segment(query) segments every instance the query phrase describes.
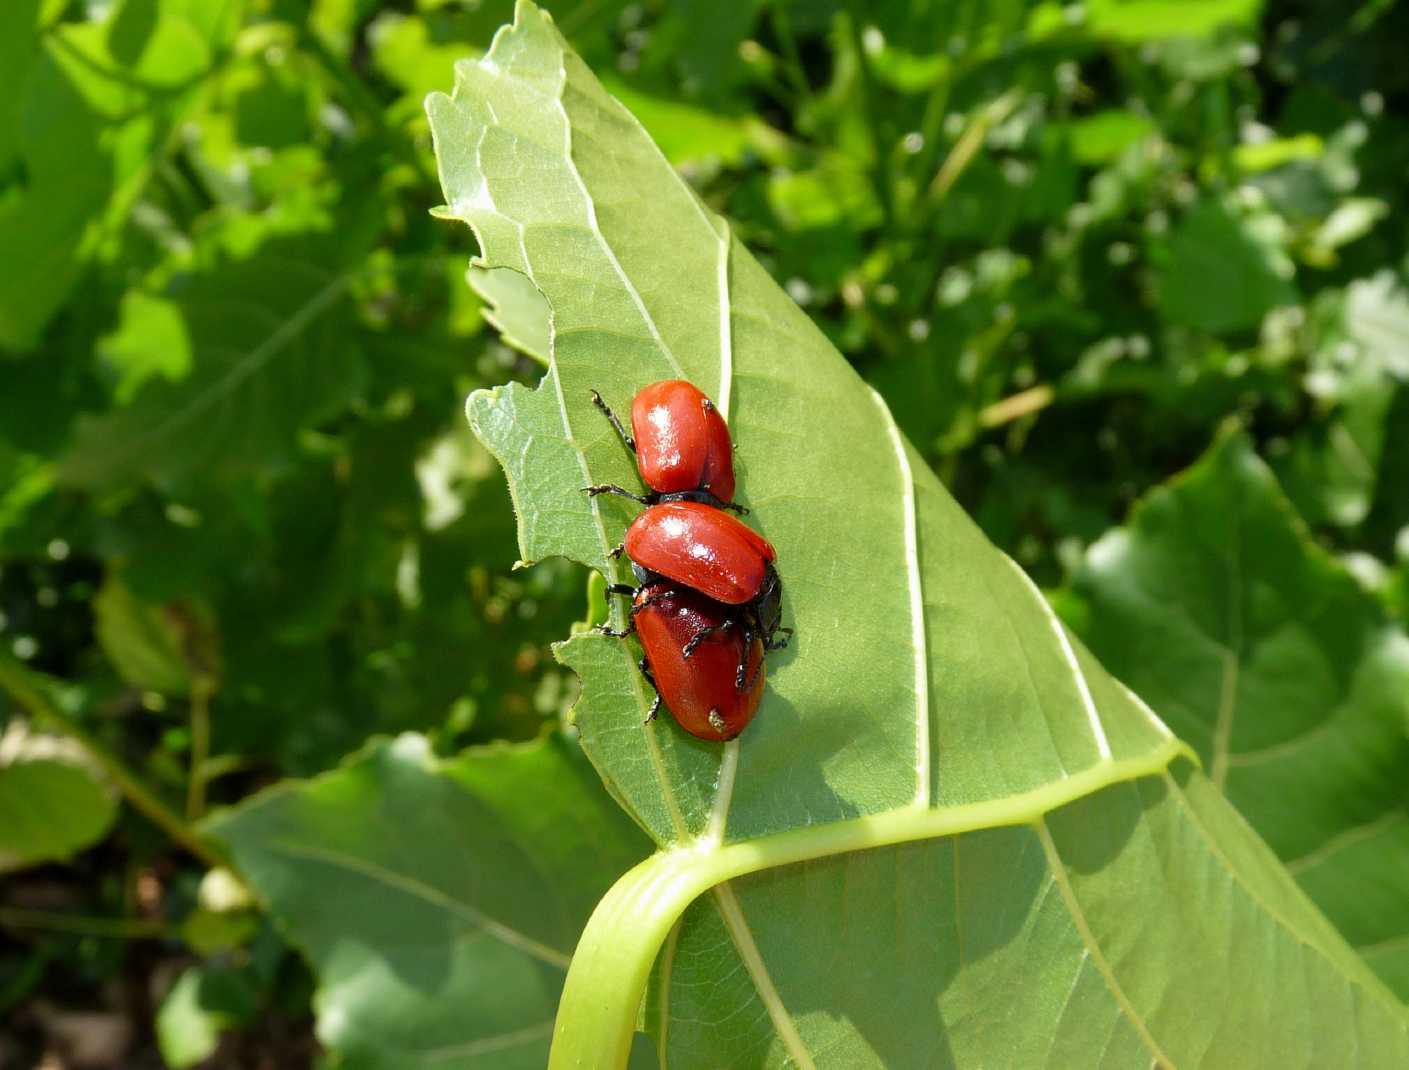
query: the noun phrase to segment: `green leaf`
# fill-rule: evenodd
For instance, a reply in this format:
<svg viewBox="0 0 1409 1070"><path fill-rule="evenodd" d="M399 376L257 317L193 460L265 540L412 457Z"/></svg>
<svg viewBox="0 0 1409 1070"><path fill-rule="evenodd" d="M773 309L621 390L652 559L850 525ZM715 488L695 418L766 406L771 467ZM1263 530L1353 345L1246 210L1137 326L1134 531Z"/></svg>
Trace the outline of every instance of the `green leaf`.
<svg viewBox="0 0 1409 1070"><path fill-rule="evenodd" d="M191 362L190 343L179 307L170 301L138 291L132 291L122 297L119 328L99 342L99 353L121 375L115 391L116 400L124 404L130 401L138 388L148 379L159 375L171 380L180 380L188 374Z"/></svg>
<svg viewBox="0 0 1409 1070"><path fill-rule="evenodd" d="M470 396L470 422L507 470L525 562L559 554L624 580L609 554L632 511L582 494L586 483L634 480L634 465L588 397L594 387L618 407L649 381L683 375L711 394L732 424L749 521L776 545L794 644L770 665L763 707L741 740L720 747L689 738L666 717L642 725L649 697L626 643L580 634L557 649L583 681L576 717L584 748L621 804L665 849L618 881L594 914L579 943L559 1010L551 1066L622 1066L646 991L645 1023L671 1066L889 1066L948 1061L971 1066L1012 1064L1015 1049L1067 1065L1221 1062L1383 1062L1409 1058L1409 1017L1202 776L1177 760L1183 745L1067 633L1024 572L990 545L899 434L884 405L677 175L628 112L605 92L538 9L525 1L482 61L458 64L454 98L432 95L427 104L449 212L474 227L485 268L521 271L552 307L552 361L537 391L511 386Z"/></svg>
<svg viewBox="0 0 1409 1070"><path fill-rule="evenodd" d="M1278 139L1238 145L1233 154L1233 161L1238 170L1247 174L1253 174L1283 166L1295 160L1318 160L1325 153L1322 139L1312 134L1305 134L1294 138Z"/></svg>
<svg viewBox="0 0 1409 1070"><path fill-rule="evenodd" d="M186 652L188 632L179 616L166 607L154 606L139 601L115 574L110 574L93 602L98 640L122 679L132 686L172 696L187 695L191 686L191 669Z"/></svg>
<svg viewBox="0 0 1409 1070"><path fill-rule="evenodd" d="M65 301L105 233L123 221L164 147L168 130L186 114L199 95L190 91L233 32L239 5L201 0L132 0L95 9L93 19L57 22L40 36L33 3L7 4L0 34L9 43L0 54L0 95L5 100L0 125L0 232L6 236L5 255L0 261L0 346L21 350L33 349L49 320ZM8 184L13 158L20 162Z"/></svg>
<svg viewBox="0 0 1409 1070"><path fill-rule="evenodd" d="M32 67L39 57L40 47L39 35L35 32L40 8L39 0L13 0L0 9L0 176L10 170L18 153L21 134L19 119L24 99L23 89Z"/></svg>
<svg viewBox="0 0 1409 1070"><path fill-rule="evenodd" d="M1409 638L1340 564L1316 546L1244 436L1227 435L1184 475L1146 496L1127 524L1094 543L1073 586L1080 600L1071 617L1094 651L1200 751L1215 787L1220 787L1289 867L1309 894L1401 997L1409 998L1409 694Z"/></svg>
<svg viewBox="0 0 1409 1070"><path fill-rule="evenodd" d="M1386 423L1394 397L1392 386L1369 362L1360 362L1336 384L1337 409L1323 427L1304 428L1291 443L1290 453L1279 469L1287 483L1287 492L1312 524L1331 523L1344 527L1360 523L1366 517L1374 498L1386 433Z"/></svg>
<svg viewBox="0 0 1409 1070"><path fill-rule="evenodd" d="M116 817L116 802L86 767L62 760L35 757L0 765L0 871L66 858L104 838Z"/></svg>
<svg viewBox="0 0 1409 1070"><path fill-rule="evenodd" d="M1105 164L1111 162L1132 146L1155 133L1158 127L1146 116L1130 111L1108 110L1055 126L1058 135L1068 137L1073 159L1086 164Z"/></svg>
<svg viewBox="0 0 1409 1070"><path fill-rule="evenodd" d="M1296 301L1296 291L1279 270L1269 250L1220 204L1211 201L1200 204L1190 211L1155 252L1160 261L1158 281L1161 307L1169 322L1212 332L1233 331L1257 326L1267 310Z"/></svg>
<svg viewBox="0 0 1409 1070"><path fill-rule="evenodd" d="M1090 0L1085 6L1087 27L1098 35L1123 41L1134 42L1181 36L1206 36L1228 24L1249 25L1255 21L1261 9L1261 0Z"/></svg>
<svg viewBox="0 0 1409 1070"><path fill-rule="evenodd" d="M1374 367L1403 380L1409 380L1409 294L1392 270L1384 270L1371 277L1351 283L1346 292L1345 322L1348 334L1358 345L1364 358Z"/></svg>
<svg viewBox="0 0 1409 1070"><path fill-rule="evenodd" d="M666 96L644 92L618 80L612 80L609 87L611 92L627 106L651 135L667 158L674 164L710 160L737 165L748 150L774 150L783 142L782 136L754 117L722 115Z"/></svg>
<svg viewBox="0 0 1409 1070"><path fill-rule="evenodd" d="M374 745L341 768L309 782L288 782L212 819L211 831L229 844L241 872L319 974L318 1034L348 1068L541 1068L567 963L588 911L617 875L644 855L646 842L602 792L591 769L562 738L472 752L451 761L435 761L423 737L408 735Z"/></svg>
<svg viewBox="0 0 1409 1070"><path fill-rule="evenodd" d="M416 99L449 83L448 69L458 59L477 50L472 42L454 37L448 40L437 39L430 22L424 17L404 15L396 12L388 12L379 16L373 24L369 36L373 61L381 73Z"/></svg>
<svg viewBox="0 0 1409 1070"><path fill-rule="evenodd" d="M505 343L546 364L550 347L550 329L551 311L542 295L523 274L509 269L486 270L472 265L467 275L470 286L489 306L483 315L499 331Z"/></svg>
<svg viewBox="0 0 1409 1070"><path fill-rule="evenodd" d="M1305 378L1306 390L1331 411L1324 423L1302 428L1292 440L1288 456L1276 465L1290 496L1313 527L1331 523L1345 528L1359 523L1367 516L1382 478L1394 479L1394 472L1381 473L1395 392L1395 380L1409 379L1409 300L1393 271L1386 270L1353 282L1341 293L1326 294L1325 313L1312 315L1310 368Z"/></svg>
<svg viewBox="0 0 1409 1070"><path fill-rule="evenodd" d="M253 470L287 461L299 429L340 409L358 391L364 367L346 321L347 261L356 255L360 236L354 231L336 240L321 234L271 241L249 258L225 260L188 280L167 306L179 308L180 322L163 331L128 339L127 367L134 365L133 349L148 349L147 364L165 367L169 376L180 362L171 351L175 338L188 339L190 372L178 380L148 379L128 404L80 421L76 442L62 462L61 477L69 483L90 487L143 478L168 482Z"/></svg>
<svg viewBox="0 0 1409 1070"><path fill-rule="evenodd" d="M214 1054L222 1031L250 1020L258 1008L258 990L253 979L239 971L222 967L198 966L183 971L158 1007L155 1024L158 1045L165 1063L174 1070L195 1066Z"/></svg>
<svg viewBox="0 0 1409 1070"><path fill-rule="evenodd" d="M855 161L836 153L825 155L818 167L802 172L781 171L771 176L768 185L769 204L781 223L788 228L800 230L825 227L844 222L850 227L861 229L874 225L880 220L880 209L865 171Z"/></svg>

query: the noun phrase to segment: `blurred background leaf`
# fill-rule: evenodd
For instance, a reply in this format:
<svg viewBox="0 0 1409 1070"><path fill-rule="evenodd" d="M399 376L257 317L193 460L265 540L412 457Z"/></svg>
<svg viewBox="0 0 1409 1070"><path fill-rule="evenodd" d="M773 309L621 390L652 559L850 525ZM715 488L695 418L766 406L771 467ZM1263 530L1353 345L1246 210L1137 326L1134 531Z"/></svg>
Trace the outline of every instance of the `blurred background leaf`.
<svg viewBox="0 0 1409 1070"><path fill-rule="evenodd" d="M527 741L556 726L578 689L547 649L584 616L582 571L558 561L515 572L515 517L498 468L463 426L463 400L472 388L539 377L547 340L543 305L512 276L464 282L472 242L428 214L440 201L421 98L451 86L455 59L483 54L510 1L14 0L0 11L0 646L56 683L54 703L178 814L236 802L281 779L330 771L374 735L419 732L441 756L497 740ZM1409 161L1409 3L1374 0L1337 7L1292 0L1107 0L1059 3L611 0L548 5L571 44L629 105L692 186L889 403L903 429L992 539L1049 590L1069 585L1135 502L1196 461L1231 416L1306 522L1298 553L1366 619L1409 623L1409 214L1403 210ZM26 1066L73 1055L70 1014L106 1024L95 1067L151 1065L313 1065L310 971L268 925L215 941L198 898L202 868L136 811L91 779L73 781L71 838L45 862L12 871L0 889L0 1060ZM1367 890L1353 926L1343 897L1308 869L1302 883L1360 944L1403 915ZM1376 809L1339 780L1306 806L1350 823ZM240 970L259 998L248 1015L203 975ZM0 728L23 723L22 703L0 695ZM1312 695L1316 658L1283 666ZM90 777L71 763L53 777Z"/></svg>

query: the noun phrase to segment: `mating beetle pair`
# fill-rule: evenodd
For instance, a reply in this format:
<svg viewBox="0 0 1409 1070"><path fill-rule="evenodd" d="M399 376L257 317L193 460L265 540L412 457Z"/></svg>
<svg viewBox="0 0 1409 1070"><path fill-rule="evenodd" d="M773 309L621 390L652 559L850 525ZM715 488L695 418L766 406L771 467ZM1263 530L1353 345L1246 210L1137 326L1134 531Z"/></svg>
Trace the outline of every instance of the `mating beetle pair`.
<svg viewBox="0 0 1409 1070"><path fill-rule="evenodd" d="M723 510L746 511L732 502L735 486L731 440L725 422L711 401L689 382L670 380L644 387L632 402L632 435L594 390L593 399L634 454L648 492L638 495L611 483L585 488L590 495L609 493L628 497L647 506L630 524L619 552L627 553L640 586L610 585L609 592L632 596L630 625L623 632L602 627L604 634L623 637L635 630L645 654L639 667L658 692L647 720L654 716L663 701L685 730L702 739L727 740L738 735L755 714L763 693L765 652L784 647L792 630L781 626L781 585L774 564L777 555L769 542Z"/></svg>

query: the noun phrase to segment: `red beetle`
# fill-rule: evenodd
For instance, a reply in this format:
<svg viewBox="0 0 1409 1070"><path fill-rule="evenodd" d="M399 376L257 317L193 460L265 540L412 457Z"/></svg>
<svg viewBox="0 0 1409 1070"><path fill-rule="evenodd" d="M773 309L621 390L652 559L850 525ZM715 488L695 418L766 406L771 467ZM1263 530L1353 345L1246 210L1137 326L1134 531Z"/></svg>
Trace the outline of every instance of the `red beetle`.
<svg viewBox="0 0 1409 1070"><path fill-rule="evenodd" d="M688 586L719 602L734 605L748 603L758 595L777 555L768 541L734 517L699 502L672 501L650 506L635 517L626 531L623 548L632 561L649 572Z"/></svg>
<svg viewBox="0 0 1409 1070"><path fill-rule="evenodd" d="M729 609L693 591L660 582L642 586L634 592L631 614L644 654L639 668L658 692L646 720L654 718L662 701L685 731L704 740L721 741L735 738L752 719L760 703L764 687L764 642L756 635L735 625ZM628 634L608 631L612 635Z"/></svg>
<svg viewBox="0 0 1409 1070"><path fill-rule="evenodd" d="M636 394L632 404L632 435L628 435L617 416L594 390L592 400L607 417L629 449L636 453L639 473L651 492L638 496L612 483L587 488L590 494L610 493L628 497L648 505L664 501L692 500L744 513L742 508L732 504L735 488L731 437L724 419L711 400L692 384L682 380L665 380L646 386Z"/></svg>
<svg viewBox="0 0 1409 1070"><path fill-rule="evenodd" d="M781 583L772 564L777 555L769 542L737 519L701 503L682 501L656 504L639 513L628 528L622 547L631 559L638 579L644 586L663 579L700 592L723 606L732 627L739 627L747 643L758 635L768 651L785 648L793 629L781 627ZM746 673L738 671L738 687L744 690ZM686 647L683 657L690 658L695 647Z"/></svg>

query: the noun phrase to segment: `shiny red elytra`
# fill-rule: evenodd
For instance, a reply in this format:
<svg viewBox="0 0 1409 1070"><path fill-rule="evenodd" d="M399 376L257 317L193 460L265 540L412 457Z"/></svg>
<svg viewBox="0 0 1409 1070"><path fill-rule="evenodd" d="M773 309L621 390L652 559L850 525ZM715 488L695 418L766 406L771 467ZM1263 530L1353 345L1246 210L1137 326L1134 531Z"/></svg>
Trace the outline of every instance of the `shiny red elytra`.
<svg viewBox="0 0 1409 1070"><path fill-rule="evenodd" d="M592 392L593 402L605 414L628 448L635 453L639 474L650 491L640 496L612 483L587 488L590 494L610 493L628 497L646 504L676 500L691 500L740 512L746 511L732 503L736 484L733 463L733 448L727 425L713 402L691 383L681 380L665 380L642 387L633 400L631 412L632 434L628 434L616 415L596 391Z"/></svg>
<svg viewBox="0 0 1409 1070"><path fill-rule="evenodd" d="M735 738L756 714L764 689L764 642L737 625L726 608L695 593L664 582L642 586L633 597L632 620L644 653L643 670L657 691L657 695L685 731L701 739L719 742Z"/></svg>
<svg viewBox="0 0 1409 1070"><path fill-rule="evenodd" d="M732 502L735 489L731 439L722 415L702 392L686 381L670 380L647 385L632 399L632 436L595 390L591 397L635 456L647 492L640 495L612 483L584 488L592 496L605 493L627 497L648 507L629 524L623 543L612 554L628 553L641 588L611 582L608 592L632 597L631 624L624 632L600 624L602 634L623 638L635 631L645 652L640 667L657 692L648 722L664 701L684 729L701 740L733 740L753 718L763 695L765 652L785 647L793 630L781 625L781 583L773 565L776 555L770 542L724 511L747 512Z"/></svg>
<svg viewBox="0 0 1409 1070"><path fill-rule="evenodd" d="M706 490L723 503L732 502L735 488L731 437L723 418L709 398L697 388L684 380L668 380L651 384L638 392L632 403L631 419L639 472L647 486L663 494Z"/></svg>
<svg viewBox="0 0 1409 1070"><path fill-rule="evenodd" d="M674 501L653 505L638 514L627 529L623 545L628 557L641 568L696 590L721 603L736 606L751 602L759 593L777 555L768 541L728 513L694 501Z"/></svg>

